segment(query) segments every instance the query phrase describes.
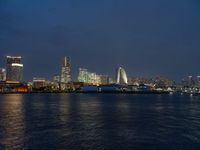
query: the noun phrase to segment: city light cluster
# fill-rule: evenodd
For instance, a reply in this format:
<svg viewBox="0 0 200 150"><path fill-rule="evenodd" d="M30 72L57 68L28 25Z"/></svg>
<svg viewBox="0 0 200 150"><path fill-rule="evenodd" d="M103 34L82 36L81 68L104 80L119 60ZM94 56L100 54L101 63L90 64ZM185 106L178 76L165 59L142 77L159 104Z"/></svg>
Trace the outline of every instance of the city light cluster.
<svg viewBox="0 0 200 150"><path fill-rule="evenodd" d="M146 91L150 92L155 91L173 92L178 91L189 93L200 93L200 76L197 77L195 81L192 76L188 76L187 78L183 79L181 83L178 84L171 80L164 77L149 78L133 77L128 77L126 72L124 68L120 67L116 69L116 76L117 77L113 78L107 75L100 75L94 72L91 72L84 68L79 68L79 72L78 74L77 81L72 81L71 72L71 61L69 57L64 57L64 60L61 66L61 70L60 74L54 75L52 80L50 81L43 77L33 77L33 80L27 83L23 82L23 76L24 66L22 62L22 56L6 56L6 64L5 68L0 68L0 92L30 92L36 91L45 92L82 91L96 91L94 92L110 91L131 92Z"/></svg>

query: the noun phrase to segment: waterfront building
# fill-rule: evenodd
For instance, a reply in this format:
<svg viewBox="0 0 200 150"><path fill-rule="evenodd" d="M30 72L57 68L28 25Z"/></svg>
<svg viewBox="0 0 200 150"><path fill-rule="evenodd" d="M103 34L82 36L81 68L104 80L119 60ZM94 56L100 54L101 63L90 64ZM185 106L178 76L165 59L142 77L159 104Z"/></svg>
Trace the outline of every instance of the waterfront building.
<svg viewBox="0 0 200 150"><path fill-rule="evenodd" d="M61 71L61 83L69 83L71 80L71 66L70 59L69 58L65 56Z"/></svg>
<svg viewBox="0 0 200 150"><path fill-rule="evenodd" d="M107 75L100 75L100 83L101 85L105 85L109 84L109 76Z"/></svg>
<svg viewBox="0 0 200 150"><path fill-rule="evenodd" d="M54 90L59 90L60 88L60 76L58 75L54 75L53 77L52 86Z"/></svg>
<svg viewBox="0 0 200 150"><path fill-rule="evenodd" d="M6 69L4 68L0 68L0 81L5 81L6 79Z"/></svg>
<svg viewBox="0 0 200 150"><path fill-rule="evenodd" d="M117 70L117 84L128 84L128 80L127 75L125 71L122 67L119 67Z"/></svg>
<svg viewBox="0 0 200 150"><path fill-rule="evenodd" d="M6 66L6 81L9 82L15 82L17 83L22 82L23 74L23 64L21 62L21 58L22 60L21 56L7 56L6 59L7 57Z"/></svg>
<svg viewBox="0 0 200 150"><path fill-rule="evenodd" d="M64 90L67 88L67 85L70 81L71 83L71 65L70 58L65 56L63 64L61 70L60 82L61 84L61 89Z"/></svg>
<svg viewBox="0 0 200 150"><path fill-rule="evenodd" d="M95 73L89 73L89 84L96 85L102 84L101 83L101 81L100 76Z"/></svg>
<svg viewBox="0 0 200 150"><path fill-rule="evenodd" d="M101 79L100 75L96 74L97 73L89 72L87 69L81 68L80 67L78 77L78 81L81 82L94 85L97 85L101 84Z"/></svg>
<svg viewBox="0 0 200 150"><path fill-rule="evenodd" d="M115 84L116 82L113 78L109 77L109 84Z"/></svg>
<svg viewBox="0 0 200 150"><path fill-rule="evenodd" d="M155 80L155 87L160 88L166 88L171 87L175 85L175 82L174 81L169 79L165 77L156 77Z"/></svg>
<svg viewBox="0 0 200 150"><path fill-rule="evenodd" d="M53 82L55 83L59 83L60 81L60 76L58 75L54 75L53 78Z"/></svg>
<svg viewBox="0 0 200 150"><path fill-rule="evenodd" d="M44 89L47 85L46 80L47 79L43 78L34 77L33 80L33 89L38 90Z"/></svg>
<svg viewBox="0 0 200 150"><path fill-rule="evenodd" d="M79 68L78 81L78 82L89 83L89 71L88 73L87 69L83 68Z"/></svg>

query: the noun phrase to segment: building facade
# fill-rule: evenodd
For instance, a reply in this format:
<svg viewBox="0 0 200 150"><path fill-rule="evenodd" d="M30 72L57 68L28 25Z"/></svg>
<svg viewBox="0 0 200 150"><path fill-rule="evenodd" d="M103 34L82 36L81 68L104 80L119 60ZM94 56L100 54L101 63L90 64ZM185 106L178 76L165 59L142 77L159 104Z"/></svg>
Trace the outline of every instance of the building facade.
<svg viewBox="0 0 200 150"><path fill-rule="evenodd" d="M101 83L101 79L100 75L97 74L93 72L88 72L88 70L83 68L79 68L78 81L81 82L94 85L100 85Z"/></svg>
<svg viewBox="0 0 200 150"><path fill-rule="evenodd" d="M43 78L34 77L33 80L33 89L34 89L38 90L46 87L47 83L46 84L46 80L47 79Z"/></svg>
<svg viewBox="0 0 200 150"><path fill-rule="evenodd" d="M117 84L128 84L128 80L127 75L125 71L122 67L119 67L117 70Z"/></svg>
<svg viewBox="0 0 200 150"><path fill-rule="evenodd" d="M21 58L22 60L21 56L7 56L6 59L7 57L6 62L6 81L9 82L22 82L23 76L23 64L21 62Z"/></svg>
<svg viewBox="0 0 200 150"><path fill-rule="evenodd" d="M101 85L105 85L109 84L109 76L107 75L100 75L100 79Z"/></svg>
<svg viewBox="0 0 200 150"><path fill-rule="evenodd" d="M89 74L88 70L83 68L79 68L78 81L81 82L85 83L89 83Z"/></svg>
<svg viewBox="0 0 200 150"><path fill-rule="evenodd" d="M65 56L63 64L61 70L61 74L60 79L61 89L64 90L68 87L67 85L70 81L71 83L71 65L70 58Z"/></svg>
<svg viewBox="0 0 200 150"><path fill-rule="evenodd" d="M64 60L61 70L61 83L69 83L71 80L71 67L70 58L66 57L65 56Z"/></svg>

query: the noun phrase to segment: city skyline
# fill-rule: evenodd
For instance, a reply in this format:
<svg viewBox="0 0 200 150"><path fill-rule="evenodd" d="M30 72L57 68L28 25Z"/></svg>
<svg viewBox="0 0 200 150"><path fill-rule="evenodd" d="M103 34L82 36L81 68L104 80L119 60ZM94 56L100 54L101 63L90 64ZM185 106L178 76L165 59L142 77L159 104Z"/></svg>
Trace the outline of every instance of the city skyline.
<svg viewBox="0 0 200 150"><path fill-rule="evenodd" d="M50 78L49 78L45 76L34 76L29 80L28 81L21 79L24 78L23 71L24 73L24 66L23 62L22 57L18 55L19 56L6 56L6 65L0 68L0 81L13 82L28 82L36 80L40 80L51 81L58 84L58 83L61 84L61 88L63 89L67 88L69 82L80 82L98 85L103 83L108 84L115 83L120 85L123 84L132 84L136 82L139 80L143 81L147 83L152 80L164 80L178 84L184 85L184 84L192 86L196 84L199 85L200 75L191 76L191 75L180 78L178 82L166 76L156 76L152 77L148 76L147 77L139 76L131 76L127 75L126 71L122 66L118 66L115 70L116 71L114 76L111 76L107 74L97 73L93 71L93 72L88 71L88 69L84 68L77 68L79 73L76 77L72 78L71 71L71 58L66 56L65 55L63 60L64 60L60 66L60 73L55 73L50 75Z"/></svg>
<svg viewBox="0 0 200 150"><path fill-rule="evenodd" d="M200 149L200 66L200 0L0 0L0 149L9 149L57 150L61 149L78 150L163 150L193 150Z"/></svg>
<svg viewBox="0 0 200 150"><path fill-rule="evenodd" d="M127 0L123 1L104 0L100 2L88 0L84 1L65 1L59 0L55 2L46 0L42 1L37 0L28 2L23 0L17 1L18 2L1 0L0 5L0 57L0 64L5 64L4 60L5 55L22 55L24 64L24 76L26 81L31 80L33 76L44 76L50 79L52 74L59 73L60 69L61 59L66 55L70 57L72 61L72 76L76 79L79 67L85 67L98 73L107 74L111 76L115 75L113 69L119 66L123 66L129 76L142 76L146 77L165 76L177 81L189 75L196 76L200 74L198 63L199 65L200 32L199 28L200 22L198 15L200 12L200 4L197 0L185 1L172 0L164 1L157 0L152 2L148 0L134 1Z"/></svg>

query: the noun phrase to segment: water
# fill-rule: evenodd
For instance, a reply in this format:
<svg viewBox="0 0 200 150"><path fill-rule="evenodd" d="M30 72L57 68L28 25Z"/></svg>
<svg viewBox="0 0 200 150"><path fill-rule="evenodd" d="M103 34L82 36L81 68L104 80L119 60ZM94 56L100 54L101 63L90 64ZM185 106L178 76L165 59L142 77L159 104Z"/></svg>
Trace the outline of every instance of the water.
<svg viewBox="0 0 200 150"><path fill-rule="evenodd" d="M193 97L185 95L137 95L115 94L24 94L12 94L8 95L0 95L0 149L31 149L35 150L39 149L43 150L47 149L88 150L155 150L159 149L164 150L187 150L200 150L200 97Z"/></svg>

